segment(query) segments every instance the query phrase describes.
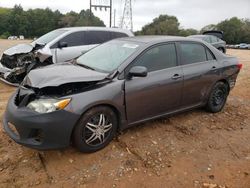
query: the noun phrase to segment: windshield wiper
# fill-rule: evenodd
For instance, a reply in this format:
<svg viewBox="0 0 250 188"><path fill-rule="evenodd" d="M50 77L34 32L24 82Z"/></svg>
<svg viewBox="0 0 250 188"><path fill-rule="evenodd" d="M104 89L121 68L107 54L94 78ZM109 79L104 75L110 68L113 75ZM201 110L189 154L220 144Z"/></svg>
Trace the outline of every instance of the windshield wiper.
<svg viewBox="0 0 250 188"><path fill-rule="evenodd" d="M76 62L76 64L87 69L88 69L96 71L95 69L89 66L82 64Z"/></svg>

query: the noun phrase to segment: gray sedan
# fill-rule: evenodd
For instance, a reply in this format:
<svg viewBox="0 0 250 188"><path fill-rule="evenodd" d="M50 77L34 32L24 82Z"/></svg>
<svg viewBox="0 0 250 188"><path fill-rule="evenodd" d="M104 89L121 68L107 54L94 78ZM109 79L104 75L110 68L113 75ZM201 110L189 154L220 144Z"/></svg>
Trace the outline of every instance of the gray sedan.
<svg viewBox="0 0 250 188"><path fill-rule="evenodd" d="M235 57L227 56L221 53L210 45L199 40L181 37L147 36L118 39L108 42L97 47L78 58L73 64L67 63L57 64L33 70L27 75L23 83L9 100L3 122L4 128L9 136L19 144L38 149L52 149L66 147L72 142L76 148L83 152L92 152L102 149L112 140L118 130L122 130L142 122L200 107L205 107L207 111L214 113L221 111L225 105L228 94L235 85L237 76L242 66Z"/></svg>
<svg viewBox="0 0 250 188"><path fill-rule="evenodd" d="M224 53L226 53L226 42L222 40L216 36L210 35L192 35L188 37L198 39L200 39L207 42L216 48L220 51Z"/></svg>

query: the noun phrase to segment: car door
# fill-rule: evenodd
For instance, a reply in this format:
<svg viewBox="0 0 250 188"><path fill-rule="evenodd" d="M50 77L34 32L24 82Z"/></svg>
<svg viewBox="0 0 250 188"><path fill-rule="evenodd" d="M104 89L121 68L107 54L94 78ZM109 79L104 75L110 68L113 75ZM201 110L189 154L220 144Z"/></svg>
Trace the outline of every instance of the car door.
<svg viewBox="0 0 250 188"><path fill-rule="evenodd" d="M219 77L220 73L219 72L219 65L211 51L207 47L200 43L194 42L179 42L179 51L181 55L181 61L184 77L183 94L182 101L182 105L184 108L187 107L194 106L202 104L205 100L211 86Z"/></svg>
<svg viewBox="0 0 250 188"><path fill-rule="evenodd" d="M85 32L83 31L78 31L69 34L58 41L62 43L62 42L67 44L67 46L62 48L61 49L58 45L58 43L54 44L52 48L54 48L55 59L57 63L59 62L63 62L71 60L79 56L89 50L89 46L85 44Z"/></svg>
<svg viewBox="0 0 250 188"><path fill-rule="evenodd" d="M161 115L165 114L173 110L177 109L180 104L181 97L182 93L183 77L183 73L181 67L178 66L177 59L176 48L174 42L169 44L162 44L151 48L147 50L140 56L126 69L127 73L133 66L145 66L148 70L148 74L146 77L140 78L133 77L132 79L126 79L125 84L125 99L128 122L131 124L137 122L150 118Z"/></svg>

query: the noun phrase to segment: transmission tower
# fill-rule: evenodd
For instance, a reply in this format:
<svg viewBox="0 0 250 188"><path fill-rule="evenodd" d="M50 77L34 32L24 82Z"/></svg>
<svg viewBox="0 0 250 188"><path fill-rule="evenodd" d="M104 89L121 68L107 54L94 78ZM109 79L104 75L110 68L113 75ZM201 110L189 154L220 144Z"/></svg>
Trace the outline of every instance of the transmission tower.
<svg viewBox="0 0 250 188"><path fill-rule="evenodd" d="M123 13L122 20L121 18L121 23L120 27L124 29L128 29L132 31L133 31L133 26L132 11L132 5L131 1L133 0L125 0L124 8Z"/></svg>
<svg viewBox="0 0 250 188"><path fill-rule="evenodd" d="M106 4L106 0L101 0L97 1L95 0L96 3L94 5L92 1L94 0L90 0L90 13L92 13L92 8L95 8L96 11L98 7L99 8L101 12L104 7L105 12L108 8L110 11L110 28L112 25L112 0L109 0L109 4Z"/></svg>

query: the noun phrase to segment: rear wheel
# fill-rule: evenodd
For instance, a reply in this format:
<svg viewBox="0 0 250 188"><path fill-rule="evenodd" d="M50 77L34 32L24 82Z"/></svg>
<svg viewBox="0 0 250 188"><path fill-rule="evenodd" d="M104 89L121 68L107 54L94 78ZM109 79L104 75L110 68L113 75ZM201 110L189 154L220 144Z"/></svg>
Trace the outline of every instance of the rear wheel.
<svg viewBox="0 0 250 188"><path fill-rule="evenodd" d="M207 111L214 113L220 112L223 108L226 102L229 91L229 89L227 85L225 83L221 82L217 82L214 86L210 94L206 107Z"/></svg>
<svg viewBox="0 0 250 188"><path fill-rule="evenodd" d="M82 152L86 152L88 153L97 151L103 148L110 143L110 142L113 138L116 132L118 124L117 116L111 108L104 106L98 106L100 107L95 107L86 112L82 117L76 126L73 132L73 142L77 149Z"/></svg>

